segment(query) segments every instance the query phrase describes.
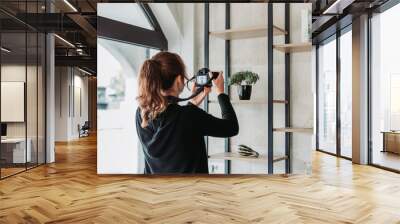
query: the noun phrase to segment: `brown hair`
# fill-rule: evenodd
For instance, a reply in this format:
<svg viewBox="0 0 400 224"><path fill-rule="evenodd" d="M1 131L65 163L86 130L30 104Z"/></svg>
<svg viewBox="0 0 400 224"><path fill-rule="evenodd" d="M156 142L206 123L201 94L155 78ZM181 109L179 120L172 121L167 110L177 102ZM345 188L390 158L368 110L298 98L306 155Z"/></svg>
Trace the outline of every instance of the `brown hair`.
<svg viewBox="0 0 400 224"><path fill-rule="evenodd" d="M139 91L137 99L139 103L140 113L142 119L141 126L146 127L149 121L154 119L167 108L168 102L162 92L170 89L173 85L176 77L181 76L186 79L186 70L182 59L177 54L168 52L159 52L150 59L146 60L143 64L140 70L138 82L139 86L138 91Z"/></svg>

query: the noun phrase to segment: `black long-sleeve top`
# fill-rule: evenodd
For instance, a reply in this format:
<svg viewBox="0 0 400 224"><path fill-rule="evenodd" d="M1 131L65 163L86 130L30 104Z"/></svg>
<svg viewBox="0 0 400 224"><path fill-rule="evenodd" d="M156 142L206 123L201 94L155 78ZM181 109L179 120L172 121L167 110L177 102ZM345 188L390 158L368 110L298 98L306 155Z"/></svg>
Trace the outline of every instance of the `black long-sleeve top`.
<svg viewBox="0 0 400 224"><path fill-rule="evenodd" d="M145 159L145 174L202 173L208 173L208 161L205 144L204 136L223 137L231 137L238 134L239 128L237 118L228 96L225 93L218 95L218 101L221 108L222 119L212 116L196 106L190 103L184 107L174 103L169 104L166 110L160 114L157 118L149 122L148 126L142 129L141 124L140 108L138 108L136 114L136 124L138 136L143 148Z"/></svg>

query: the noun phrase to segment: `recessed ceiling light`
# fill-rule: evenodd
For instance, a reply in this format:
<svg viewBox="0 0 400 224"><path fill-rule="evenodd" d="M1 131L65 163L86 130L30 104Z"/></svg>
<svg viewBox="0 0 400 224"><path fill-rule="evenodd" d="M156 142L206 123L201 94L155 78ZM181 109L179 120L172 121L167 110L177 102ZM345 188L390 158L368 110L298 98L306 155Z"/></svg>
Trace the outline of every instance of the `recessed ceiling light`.
<svg viewBox="0 0 400 224"><path fill-rule="evenodd" d="M62 41L66 44L73 48L75 48L75 44L74 46L73 44L62 37L56 34L53 35L58 38L58 39Z"/></svg>
<svg viewBox="0 0 400 224"><path fill-rule="evenodd" d="M331 4L327 9L326 8L322 14L342 14L344 9L354 2L356 0L337 0Z"/></svg>
<svg viewBox="0 0 400 224"><path fill-rule="evenodd" d="M4 47L1 47L1 49L0 47L1 51L8 53L9 53L12 51Z"/></svg>
<svg viewBox="0 0 400 224"><path fill-rule="evenodd" d="M78 11L68 0L64 0L64 3L68 5L73 11L78 12Z"/></svg>
<svg viewBox="0 0 400 224"><path fill-rule="evenodd" d="M84 73L90 76L91 76L93 75L89 72L85 70L78 67L78 71L79 70Z"/></svg>

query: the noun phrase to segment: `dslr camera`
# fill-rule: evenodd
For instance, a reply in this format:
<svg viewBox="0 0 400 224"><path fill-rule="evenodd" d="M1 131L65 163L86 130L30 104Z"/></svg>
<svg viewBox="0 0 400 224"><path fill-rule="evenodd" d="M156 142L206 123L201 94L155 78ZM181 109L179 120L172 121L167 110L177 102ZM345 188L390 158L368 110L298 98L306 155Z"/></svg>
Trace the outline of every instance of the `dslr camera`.
<svg viewBox="0 0 400 224"><path fill-rule="evenodd" d="M219 74L219 72L215 72L211 71L207 68L201 68L197 73L195 77L195 83L197 87L211 87L212 85L212 80L217 78Z"/></svg>

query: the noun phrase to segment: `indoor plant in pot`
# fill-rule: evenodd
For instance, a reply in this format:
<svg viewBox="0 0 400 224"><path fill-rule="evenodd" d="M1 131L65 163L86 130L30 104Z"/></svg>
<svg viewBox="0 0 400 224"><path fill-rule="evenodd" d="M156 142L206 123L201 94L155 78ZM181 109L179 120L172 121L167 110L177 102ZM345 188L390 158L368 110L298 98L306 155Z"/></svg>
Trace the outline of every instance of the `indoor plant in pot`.
<svg viewBox="0 0 400 224"><path fill-rule="evenodd" d="M230 77L229 81L229 85L237 85L238 94L240 100L249 100L251 96L252 89L252 85L256 83L259 79L259 78L258 74L251 71L245 70L247 71L240 71L235 73Z"/></svg>

